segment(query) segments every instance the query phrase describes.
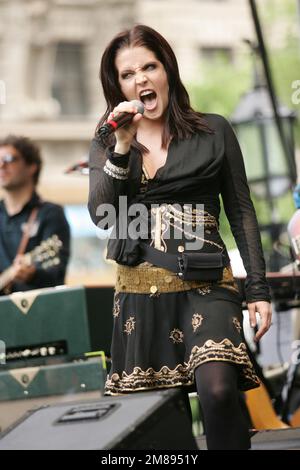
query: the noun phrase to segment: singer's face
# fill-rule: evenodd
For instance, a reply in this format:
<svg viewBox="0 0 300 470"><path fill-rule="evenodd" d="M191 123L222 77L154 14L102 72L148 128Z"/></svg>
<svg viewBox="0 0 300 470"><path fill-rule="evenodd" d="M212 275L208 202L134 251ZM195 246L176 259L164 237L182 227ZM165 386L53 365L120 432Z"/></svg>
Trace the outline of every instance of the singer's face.
<svg viewBox="0 0 300 470"><path fill-rule="evenodd" d="M128 101L136 99L142 101L144 105L144 118L154 120L161 119L168 105L169 99L169 88L167 76L164 66L156 57L152 51L144 47L124 47L117 53L115 62L118 73L119 83L123 94Z"/></svg>

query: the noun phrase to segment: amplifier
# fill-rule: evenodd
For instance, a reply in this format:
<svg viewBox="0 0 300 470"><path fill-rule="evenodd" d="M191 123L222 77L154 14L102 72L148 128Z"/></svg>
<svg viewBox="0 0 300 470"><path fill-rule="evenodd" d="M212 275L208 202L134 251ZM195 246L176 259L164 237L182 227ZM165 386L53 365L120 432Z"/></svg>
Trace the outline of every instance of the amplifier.
<svg viewBox="0 0 300 470"><path fill-rule="evenodd" d="M6 349L6 363L13 367L12 363L16 363L21 365L44 364L53 357L62 356L69 358L80 356L89 351L103 351L109 355L113 322L112 311L114 291L113 287L101 287L93 288L60 286L60 287L13 293L12 295L0 297L0 342Z"/></svg>

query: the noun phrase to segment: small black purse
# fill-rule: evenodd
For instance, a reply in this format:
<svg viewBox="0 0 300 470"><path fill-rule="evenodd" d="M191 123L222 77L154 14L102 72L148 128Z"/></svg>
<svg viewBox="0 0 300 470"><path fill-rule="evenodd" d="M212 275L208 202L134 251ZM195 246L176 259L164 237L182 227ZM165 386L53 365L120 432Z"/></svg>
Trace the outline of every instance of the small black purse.
<svg viewBox="0 0 300 470"><path fill-rule="evenodd" d="M223 273L223 256L221 252L215 253L182 253L178 258L179 272L177 273L179 277L183 280L210 281L217 281L222 279Z"/></svg>
<svg viewBox="0 0 300 470"><path fill-rule="evenodd" d="M222 279L223 275L224 258L222 252L206 253L182 253L179 255L162 252L149 246L142 242L140 245L142 259L155 265L171 271L177 274L181 280L196 281L217 281Z"/></svg>

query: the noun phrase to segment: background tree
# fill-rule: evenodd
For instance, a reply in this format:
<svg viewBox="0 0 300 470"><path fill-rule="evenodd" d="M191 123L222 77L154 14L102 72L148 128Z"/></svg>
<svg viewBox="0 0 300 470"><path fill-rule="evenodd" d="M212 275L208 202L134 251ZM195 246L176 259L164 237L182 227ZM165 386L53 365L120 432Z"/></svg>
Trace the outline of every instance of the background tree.
<svg viewBox="0 0 300 470"><path fill-rule="evenodd" d="M296 0L266 0L263 4L264 9L260 6L259 11L275 87L279 101L299 113L300 104L291 101L294 90L291 86L296 80L300 80L300 42ZM242 94L248 90L253 85L253 69L252 60L249 49L241 48L240 54L231 61L221 53L212 60L202 60L199 66L199 82L187 84L193 107L203 112L210 112L224 115L229 118L236 106ZM284 223L289 221L295 209L292 196L290 192L277 200L277 207L279 219ZM222 210L220 220L221 233L229 249L234 248L235 244L227 221ZM269 209L265 201L259 201L252 195L259 222L262 226L267 222ZM300 156L300 127L298 123L295 128L296 155ZM269 237L262 233L263 248L268 251L272 248ZM287 237L283 234L284 243L288 243ZM300 162L296 161L299 169Z"/></svg>

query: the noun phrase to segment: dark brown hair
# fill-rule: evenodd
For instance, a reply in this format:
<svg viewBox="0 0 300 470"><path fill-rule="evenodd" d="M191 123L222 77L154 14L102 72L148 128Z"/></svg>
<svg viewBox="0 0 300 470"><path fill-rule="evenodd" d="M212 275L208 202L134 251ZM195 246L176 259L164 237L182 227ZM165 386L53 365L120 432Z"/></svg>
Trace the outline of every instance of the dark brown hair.
<svg viewBox="0 0 300 470"><path fill-rule="evenodd" d="M27 165L35 164L37 167L37 169L33 176L33 181L36 186L39 179L40 172L42 167L42 161L39 147L30 139L26 137L22 136L8 135L8 136L0 140L0 147L9 146L14 147L25 161Z"/></svg>
<svg viewBox="0 0 300 470"><path fill-rule="evenodd" d="M132 29L123 31L113 38L104 51L101 62L100 71L100 78L107 105L107 109L97 125L96 133L106 120L109 114L119 102L126 100L121 91L118 78L118 72L116 68L115 61L118 51L125 47L136 46L142 46L153 52L158 60L163 64L168 78L169 90L169 104L166 111L165 122L165 126L163 131L162 142L163 147L167 146L171 136L176 139L185 139L190 137L199 130L204 132L213 133L204 119L202 113L194 111L191 106L188 94L180 78L177 60L171 47L168 43L160 34L150 27L143 25L135 25ZM142 146L136 142L135 146L141 150Z"/></svg>

